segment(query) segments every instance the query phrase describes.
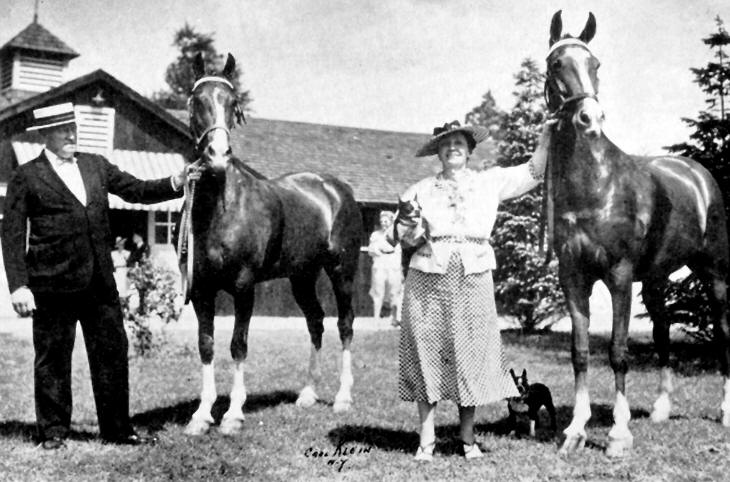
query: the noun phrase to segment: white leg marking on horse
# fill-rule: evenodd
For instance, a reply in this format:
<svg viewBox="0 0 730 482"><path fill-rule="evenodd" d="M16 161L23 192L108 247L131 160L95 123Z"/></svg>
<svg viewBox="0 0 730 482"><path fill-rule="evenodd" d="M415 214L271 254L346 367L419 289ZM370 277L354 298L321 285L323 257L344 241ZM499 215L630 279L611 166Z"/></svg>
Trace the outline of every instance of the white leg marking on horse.
<svg viewBox="0 0 730 482"><path fill-rule="evenodd" d="M234 364L232 389L230 395L230 405L228 410L224 415L221 423L220 430L223 434L230 435L237 433L241 430L245 419L242 408L246 400L247 396L244 380L244 362L241 361Z"/></svg>
<svg viewBox="0 0 730 482"><path fill-rule="evenodd" d="M617 392L613 412L614 424L608 435L609 437L609 443L605 454L610 457L619 457L624 455L632 448L633 442L633 437L629 429L628 424L631 418L630 408L627 400L624 394Z"/></svg>
<svg viewBox="0 0 730 482"><path fill-rule="evenodd" d="M585 426L591 415L589 394L586 388L582 388L576 391L575 398L575 403L573 411L573 417L569 426L563 431L566 437L560 451L564 453L582 449L587 438L585 430Z"/></svg>
<svg viewBox="0 0 730 482"><path fill-rule="evenodd" d="M723 400L721 405L722 417L722 424L726 427L730 427L730 377L725 377L723 387Z"/></svg>
<svg viewBox="0 0 730 482"><path fill-rule="evenodd" d="M315 388L319 381L321 376L320 371L320 359L321 357L320 350L318 350L312 345L311 347L308 371L308 381L301 391L296 402L296 406L308 408L314 405L318 399Z"/></svg>
<svg viewBox="0 0 730 482"><path fill-rule="evenodd" d="M344 348L341 353L340 386L338 393L336 395L333 410L336 412L348 411L351 407L352 403L351 389L354 382L351 366L351 352L349 348Z"/></svg>
<svg viewBox="0 0 730 482"><path fill-rule="evenodd" d="M201 435L207 432L210 426L214 421L211 412L212 407L216 400L217 394L215 385L214 362L202 365L202 385L200 405L192 417L186 428L185 433L189 435Z"/></svg>
<svg viewBox="0 0 730 482"><path fill-rule="evenodd" d="M673 390L672 375L672 370L667 367L661 369L660 380L659 395L653 406L653 410L651 414L651 420L656 423L662 422L668 420L671 412L671 400L670 396Z"/></svg>

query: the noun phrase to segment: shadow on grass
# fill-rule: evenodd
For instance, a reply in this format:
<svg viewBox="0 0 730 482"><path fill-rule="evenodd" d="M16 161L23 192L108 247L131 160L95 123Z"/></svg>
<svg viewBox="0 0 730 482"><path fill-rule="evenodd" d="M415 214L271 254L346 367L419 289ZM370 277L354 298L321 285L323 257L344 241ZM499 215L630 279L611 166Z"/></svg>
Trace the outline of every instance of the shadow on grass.
<svg viewBox="0 0 730 482"><path fill-rule="evenodd" d="M131 418L134 424L146 427L150 430L160 430L168 423L180 425L186 425L190 420L193 414L200 404L200 399L194 399L178 403L172 406L157 408L136 414ZM249 394L243 408L244 413L250 413L284 404L293 404L297 398L297 393L293 391L280 390L266 393L257 393ZM218 396L211 412L214 420L219 421L229 406L231 399L227 396Z"/></svg>
<svg viewBox="0 0 730 482"><path fill-rule="evenodd" d="M677 340L676 336L670 342L670 365L679 375L690 376L716 372L718 367L716 346L694 341L688 338ZM511 329L502 331L503 340L506 346L523 347L539 351L546 356L548 361L563 361L570 358L571 344L571 333L544 331L526 334L517 329ZM658 363L653 341L650 334L644 334L628 339L628 355L629 369L639 371L651 371L658 370ZM608 358L610 343L610 333L604 334L593 334L589 336L591 356L590 362L592 366L609 366Z"/></svg>
<svg viewBox="0 0 730 482"><path fill-rule="evenodd" d="M344 425L329 431L328 438L335 447L347 444L355 444L374 447L384 451L413 452L419 443L419 437L417 432L374 426ZM562 440L562 429L568 425L572 417L572 406L556 406L556 417L558 429L554 434L550 429L547 414L542 412L537 434L533 440L538 443L558 445ZM440 453L447 455L456 454L461 455L462 451L458 424L440 425L436 427L437 449ZM586 425L587 429L602 427L607 428L613 425L613 407L605 404L591 404L592 417ZM498 437L509 438L512 430L508 418L506 417L494 422L475 424L476 434L490 434ZM633 420L649 417L649 413L642 409L631 409L631 415ZM519 421L516 429L519 437L526 437L527 421ZM585 447L602 450L606 447L588 440Z"/></svg>
<svg viewBox="0 0 730 482"><path fill-rule="evenodd" d="M36 427L34 423L23 422L14 420L0 422L0 437L5 438L19 438L29 442L38 443ZM72 429L68 436L69 439L79 441L88 441L98 438L97 434L92 432L76 430Z"/></svg>

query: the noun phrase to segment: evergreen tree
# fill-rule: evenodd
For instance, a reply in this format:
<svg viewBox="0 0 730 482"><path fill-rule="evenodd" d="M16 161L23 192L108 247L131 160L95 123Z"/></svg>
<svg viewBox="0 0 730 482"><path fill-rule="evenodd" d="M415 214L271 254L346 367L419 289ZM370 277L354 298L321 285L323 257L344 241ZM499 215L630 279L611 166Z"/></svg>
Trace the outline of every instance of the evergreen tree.
<svg viewBox="0 0 730 482"><path fill-rule="evenodd" d="M730 43L730 36L724 27L722 19L718 15L716 19L717 31L701 40L715 51L714 55L718 62L709 62L704 68L690 68L695 77L695 81L706 95L707 109L699 112L697 119L685 118L681 119L694 130L688 142L668 146L669 151L694 159L704 165L713 175L723 189L726 213L730 216L730 190L726 187L730 185L730 118L728 117L726 101L730 88L730 65L725 50Z"/></svg>
<svg viewBox="0 0 730 482"><path fill-rule="evenodd" d="M726 217L730 221L730 119L728 115L726 102L730 85L730 67L725 49L730 43L730 36L724 27L723 20L719 16L715 18L718 30L702 40L714 53L717 62L710 61L704 68L690 68L695 77L695 81L706 96L707 109L699 112L697 119L685 118L681 119L695 131L690 134L690 141L669 146L667 150L697 160L710 171L719 184L723 194ZM665 292L667 309L672 315L672 321L685 325L685 331L703 341L711 340L713 320L708 298L705 290L709 287L703 287L696 276L693 274L684 279L676 282L670 282Z"/></svg>
<svg viewBox="0 0 730 482"><path fill-rule="evenodd" d="M226 56L218 53L214 45L214 35L197 32L193 27L186 23L182 28L176 31L172 45L178 49L180 53L174 62L167 67L165 79L170 89L157 92L153 95L152 100L165 108L172 109L185 109L188 97L192 89L195 80L192 67L194 58L200 52L210 74L216 74L220 72L225 62ZM249 91L241 90L241 73L238 63L231 79L232 83L239 94L239 100L243 109L249 111L248 105L251 101Z"/></svg>
<svg viewBox="0 0 730 482"><path fill-rule="evenodd" d="M540 251L540 225L542 217L542 191L538 188L517 199L503 203L498 214L492 237L498 266L495 272L495 294L502 313L516 318L524 330L531 331L543 322L556 321L564 312L564 298L558 283L556 262L546 265ZM547 116L543 96L544 76L534 60L528 58L522 62L520 71L515 75L516 89L513 93L515 100L513 108L503 116L501 124L501 140L498 145L498 163L502 166L514 166L528 161L536 147L540 132Z"/></svg>

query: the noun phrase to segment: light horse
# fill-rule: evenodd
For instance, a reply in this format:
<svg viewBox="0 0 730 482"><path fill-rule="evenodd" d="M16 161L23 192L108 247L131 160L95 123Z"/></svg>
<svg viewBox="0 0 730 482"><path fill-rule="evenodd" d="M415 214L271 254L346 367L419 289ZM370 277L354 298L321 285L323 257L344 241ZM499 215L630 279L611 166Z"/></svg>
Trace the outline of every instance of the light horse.
<svg viewBox="0 0 730 482"><path fill-rule="evenodd" d="M214 378L214 314L216 293L223 289L234 297L235 319L230 349L234 364L230 404L220 424L221 433L231 434L240 431L244 418L242 407L246 399L244 379L244 362L247 356L249 324L254 304L254 284L276 278L289 277L294 298L304 314L312 343L306 384L300 392L296 404L305 407L312 406L318 399L316 385L320 377L320 352L322 341L324 312L317 298L315 286L319 274L323 268L332 284L338 311L338 328L342 346L339 390L334 399L334 411L348 410L352 402L351 346L354 314L351 304L363 229L360 211L350 187L332 176L303 173L291 174L269 180L257 179L232 152L229 136L235 123L244 120L230 76L235 68L235 60L230 54L221 75L206 75L200 54L194 60L195 83L189 101L190 127L195 140L196 154L204 168L200 179L190 192L187 206L193 205L180 229L188 250L190 272L182 271L190 284L189 293L198 321L198 343L202 366L202 387L200 405L186 428L186 434L197 435L205 433L213 422L211 409L217 397Z"/></svg>
<svg viewBox="0 0 730 482"><path fill-rule="evenodd" d="M728 239L721 193L717 183L703 167L691 159L673 156L637 157L625 154L606 137L602 129L604 114L598 100L597 60L587 45L595 34L596 24L592 13L579 37L562 36L561 11L553 16L550 32L550 49L547 59L546 95L549 109L559 118L552 138L547 176L548 220L554 223L553 247L559 259L559 276L572 320L572 361L575 378L575 402L572 420L564 432L566 436L561 452L572 451L582 447L586 439L585 425L591 415L587 382L589 347L589 296L595 282L602 279L612 296L613 319L609 358L615 379L614 424L609 433L607 456L621 456L632 447L633 439L629 429L630 411L625 389L627 367L627 342L633 280L643 282L643 299L653 322L653 334L661 371L659 393L650 417L658 422L669 418L672 375L669 365L669 321L662 295L670 274L686 264L707 286L714 314L714 331L724 383L722 407L722 425L730 426L729 330L726 309L726 279L728 271Z"/></svg>

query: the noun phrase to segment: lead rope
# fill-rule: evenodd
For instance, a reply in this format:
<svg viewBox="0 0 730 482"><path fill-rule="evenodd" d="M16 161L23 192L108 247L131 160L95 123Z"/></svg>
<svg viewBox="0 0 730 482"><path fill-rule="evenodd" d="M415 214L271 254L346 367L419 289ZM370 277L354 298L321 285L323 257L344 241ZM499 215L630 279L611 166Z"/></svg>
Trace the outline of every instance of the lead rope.
<svg viewBox="0 0 730 482"><path fill-rule="evenodd" d="M191 289L193 278L193 242L192 219L192 210L196 184L195 179L185 183L184 190L184 206L180 226L180 234L178 238L178 262L181 273L181 286L185 304L189 303Z"/></svg>
<svg viewBox="0 0 730 482"><path fill-rule="evenodd" d="M553 250L552 248L554 233L554 202L553 195L554 185L553 187L552 156L553 146L551 145L548 149L545 172L545 185L543 190L542 209L544 216L540 223L539 238L539 252L540 256L545 256L544 265L551 263Z"/></svg>

